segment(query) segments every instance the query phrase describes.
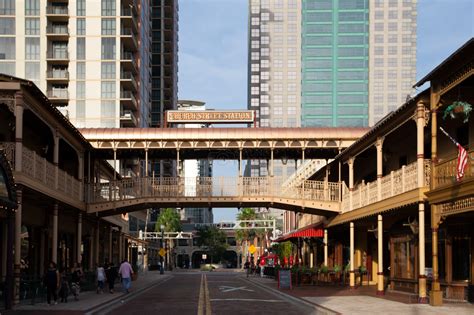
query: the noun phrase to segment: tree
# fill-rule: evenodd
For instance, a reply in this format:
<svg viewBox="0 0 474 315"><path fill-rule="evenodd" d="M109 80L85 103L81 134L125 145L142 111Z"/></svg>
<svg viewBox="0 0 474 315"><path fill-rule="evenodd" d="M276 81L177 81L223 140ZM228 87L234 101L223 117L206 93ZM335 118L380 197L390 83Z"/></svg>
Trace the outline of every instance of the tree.
<svg viewBox="0 0 474 315"><path fill-rule="evenodd" d="M221 230L216 227L212 226L205 226L197 228L197 245L210 254L211 263L215 261L217 262L221 260L222 257L227 249L228 245L226 241L226 234Z"/></svg>
<svg viewBox="0 0 474 315"><path fill-rule="evenodd" d="M180 217L176 209L170 208L166 208L161 211L161 212L155 225L155 231L157 232L161 231L161 225L164 225L164 232L174 232L181 231L182 229L181 223L180 221Z"/></svg>
<svg viewBox="0 0 474 315"><path fill-rule="evenodd" d="M236 236L237 238L241 243L246 242L254 238L256 233L255 230L251 229L244 229L240 230L237 230ZM237 215L237 220L254 220L258 217L254 209L250 208L243 208ZM240 227L248 227L249 225L248 223L244 225L244 223L240 225L242 226Z"/></svg>

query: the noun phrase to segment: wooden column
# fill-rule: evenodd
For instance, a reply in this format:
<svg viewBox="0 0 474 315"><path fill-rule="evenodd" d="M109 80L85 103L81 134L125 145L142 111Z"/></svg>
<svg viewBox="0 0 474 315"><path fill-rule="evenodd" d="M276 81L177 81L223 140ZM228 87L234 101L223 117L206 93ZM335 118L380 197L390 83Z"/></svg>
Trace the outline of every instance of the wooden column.
<svg viewBox="0 0 474 315"><path fill-rule="evenodd" d="M352 222L350 222L350 288L353 289L355 288L355 272L354 251L354 223Z"/></svg>
<svg viewBox="0 0 474 315"><path fill-rule="evenodd" d="M348 161L349 171L349 206L350 210L353 210L353 200L354 180L354 167L355 157L351 157Z"/></svg>
<svg viewBox="0 0 474 315"><path fill-rule="evenodd" d="M384 295L384 284L383 263L383 220L382 215L378 215L377 239L378 243L378 259L377 266L378 264L377 281L377 295Z"/></svg>
<svg viewBox="0 0 474 315"><path fill-rule="evenodd" d="M14 295L13 293L14 299L14 304L18 304L20 299L20 278L21 256L21 237L22 215L22 190L18 188L17 192L17 198L18 206L15 215L14 241Z"/></svg>
<svg viewBox="0 0 474 315"><path fill-rule="evenodd" d="M149 174L148 158L148 148L145 148L145 177L148 177L149 176L148 172Z"/></svg>
<svg viewBox="0 0 474 315"><path fill-rule="evenodd" d="M328 233L327 229L324 229L324 266L328 266Z"/></svg>
<svg viewBox="0 0 474 315"><path fill-rule="evenodd" d="M432 213L431 221L432 237L432 262L433 278L431 286L430 297L430 305L435 306L441 306L443 303L443 297L439 281L439 275L438 252L438 230L440 222L440 216L438 212L439 210L437 205L431 205Z"/></svg>
<svg viewBox="0 0 474 315"><path fill-rule="evenodd" d="M51 259L53 262L57 263L57 259L58 239L58 205L59 204L55 203L53 209L53 214L52 219L53 223L52 232L52 254Z"/></svg>
<svg viewBox="0 0 474 315"><path fill-rule="evenodd" d="M76 247L77 253L76 252L77 262L80 263L82 262L82 253L81 249L82 245L82 213L79 213L78 215L77 230L77 243Z"/></svg>
<svg viewBox="0 0 474 315"><path fill-rule="evenodd" d="M383 143L384 139L383 137L379 137L376 142L377 160L377 200L380 201L382 200L382 186L383 166Z"/></svg>

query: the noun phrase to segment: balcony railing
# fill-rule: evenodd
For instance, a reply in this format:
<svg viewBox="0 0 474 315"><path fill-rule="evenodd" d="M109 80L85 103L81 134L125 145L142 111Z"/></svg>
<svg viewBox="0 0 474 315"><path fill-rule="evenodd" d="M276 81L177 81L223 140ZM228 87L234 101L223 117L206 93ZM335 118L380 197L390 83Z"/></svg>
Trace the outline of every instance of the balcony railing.
<svg viewBox="0 0 474 315"><path fill-rule="evenodd" d="M417 162L414 162L395 171L381 178L381 200L389 198L417 188L418 187L417 172ZM360 208L374 203L379 201L378 194L378 188L377 181L373 181L368 183L362 182L360 185L356 186L352 194L352 209ZM350 198L350 193L348 189L344 189L343 194L341 211L345 212L351 210L349 202ZM425 181L422 186L430 186L430 160L424 160L424 175Z"/></svg>
<svg viewBox="0 0 474 315"><path fill-rule="evenodd" d="M127 71L122 71L121 74L120 78L123 80L131 80L133 86L134 86L136 90L138 87L135 77L132 73L133 72Z"/></svg>
<svg viewBox="0 0 474 315"><path fill-rule="evenodd" d="M132 123L135 127L137 124L137 119L134 113L130 110L122 110L120 115L120 119L123 123L128 124Z"/></svg>
<svg viewBox="0 0 474 315"><path fill-rule="evenodd" d="M55 89L57 90L49 90L47 91L47 95L49 98L64 99L68 99L69 97L68 90L64 89L65 90L59 90Z"/></svg>
<svg viewBox="0 0 474 315"><path fill-rule="evenodd" d="M67 51L49 51L47 57L48 55L48 59L66 60L70 59L69 58L69 55Z"/></svg>
<svg viewBox="0 0 474 315"><path fill-rule="evenodd" d="M47 78L54 79L69 79L69 74L68 70L50 70L48 71L47 72Z"/></svg>
<svg viewBox="0 0 474 315"><path fill-rule="evenodd" d="M47 34L62 35L69 35L69 30L67 26L48 26L47 29Z"/></svg>
<svg viewBox="0 0 474 315"><path fill-rule="evenodd" d="M69 15L68 11L68 7L64 6L48 6L47 9L47 14L50 15Z"/></svg>
<svg viewBox="0 0 474 315"><path fill-rule="evenodd" d="M451 185L457 182L456 178L457 170L457 156L438 163L435 167L435 186L438 187L447 185ZM474 178L474 150L470 150L468 153L468 164L465 169L464 178Z"/></svg>
<svg viewBox="0 0 474 315"><path fill-rule="evenodd" d="M40 183L49 189L56 187L64 195L79 201L83 200L82 195L81 182L75 178L40 156L35 152L23 146L22 151L22 163L21 174L34 180ZM4 142L6 143L0 143L0 148L4 148L7 158L10 162L14 170L15 168L15 143ZM57 169L58 176L57 185L56 182L56 171Z"/></svg>

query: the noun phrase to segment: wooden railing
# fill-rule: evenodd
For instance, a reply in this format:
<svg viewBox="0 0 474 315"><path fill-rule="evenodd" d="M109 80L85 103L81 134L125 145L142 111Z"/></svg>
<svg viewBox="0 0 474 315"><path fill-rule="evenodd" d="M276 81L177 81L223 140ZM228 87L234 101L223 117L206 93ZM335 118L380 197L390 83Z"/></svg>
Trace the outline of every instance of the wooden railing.
<svg viewBox="0 0 474 315"><path fill-rule="evenodd" d="M185 178L181 177L179 178L140 178L119 180L89 185L87 189L89 203L134 199L144 197L199 197L203 198L220 197L279 197L293 199L331 201L339 201L339 183L327 183L319 181L304 181L304 184L297 187L289 187L281 188L286 178L274 177L195 177Z"/></svg>
<svg viewBox="0 0 474 315"><path fill-rule="evenodd" d="M79 201L83 201L81 185L81 182L75 178L48 161L23 145L22 152L21 174L35 180L50 189L55 187L66 196ZM15 143L9 142L4 143L0 143L0 148L4 149L7 158L10 162L14 171L15 169ZM56 169L57 171L57 187L56 184Z"/></svg>
<svg viewBox="0 0 474 315"><path fill-rule="evenodd" d="M418 187L417 172L417 162L414 162L395 171L381 178L381 199L378 198L378 188L377 181L373 181L368 183L363 182L355 187L352 193L352 209L360 208L374 203L403 193L414 189ZM350 198L350 193L348 189L343 192L341 208L342 212L351 211L349 202ZM423 186L429 186L430 182L430 160L424 160L424 165L425 181Z"/></svg>
<svg viewBox="0 0 474 315"><path fill-rule="evenodd" d="M435 165L435 174L434 183L436 187L444 186L447 185L451 185L457 182L456 178L457 170L457 156L442 161ZM468 163L465 169L464 179L465 179L474 177L474 150L470 150L468 153Z"/></svg>

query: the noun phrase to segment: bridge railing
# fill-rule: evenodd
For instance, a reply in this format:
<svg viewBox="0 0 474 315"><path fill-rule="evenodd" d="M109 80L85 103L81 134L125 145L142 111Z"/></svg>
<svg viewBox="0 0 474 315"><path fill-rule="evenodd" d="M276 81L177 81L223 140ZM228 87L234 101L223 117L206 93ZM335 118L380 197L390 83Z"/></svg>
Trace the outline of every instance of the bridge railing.
<svg viewBox="0 0 474 315"><path fill-rule="evenodd" d="M339 201L339 183L306 180L301 185L294 187L282 187L287 179L280 177L207 177L151 178L142 178L126 179L101 183L91 184L87 187L88 203L125 200L148 197L174 198L179 197L198 197L202 198L221 197L279 197L283 198L328 201Z"/></svg>

